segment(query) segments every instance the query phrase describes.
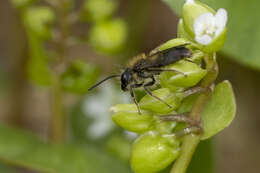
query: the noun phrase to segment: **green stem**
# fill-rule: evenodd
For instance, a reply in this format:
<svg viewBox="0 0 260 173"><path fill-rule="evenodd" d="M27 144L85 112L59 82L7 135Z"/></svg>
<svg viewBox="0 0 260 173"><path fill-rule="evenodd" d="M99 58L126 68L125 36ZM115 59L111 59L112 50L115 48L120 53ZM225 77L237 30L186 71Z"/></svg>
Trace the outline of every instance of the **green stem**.
<svg viewBox="0 0 260 173"><path fill-rule="evenodd" d="M52 98L52 118L51 127L52 127L51 131L51 135L50 137L52 142L57 143L61 143L64 141L65 135L65 118L63 114L62 97L62 91L61 86L60 79L58 74L52 74L52 86L51 90Z"/></svg>
<svg viewBox="0 0 260 173"><path fill-rule="evenodd" d="M170 173L185 173L187 169L198 144L199 144L200 140L200 136L198 135L188 135L184 137L184 138L182 146L182 152L180 156L176 161L173 166ZM202 81L201 83L201 87L208 88L213 84L217 77L218 73L218 69L216 61L216 57L215 52L213 55L205 57L206 67L208 72L206 76ZM211 90L210 92L206 92L201 94L196 101L194 105L190 114L190 117L194 119L195 120L200 120L200 117L201 113L211 94Z"/></svg>
<svg viewBox="0 0 260 173"><path fill-rule="evenodd" d="M63 110L62 95L63 95L62 90L60 75L62 72L64 68L64 64L66 60L66 51L67 47L66 42L69 35L69 31L68 16L69 14L66 5L66 1L64 0L59 0L55 7L57 12L57 13L59 32L60 30L59 40L57 40L57 48L56 46L57 57L55 66L53 70L52 79L52 115L50 140L55 143L63 143L66 135L65 136L66 129L65 127L66 121Z"/></svg>

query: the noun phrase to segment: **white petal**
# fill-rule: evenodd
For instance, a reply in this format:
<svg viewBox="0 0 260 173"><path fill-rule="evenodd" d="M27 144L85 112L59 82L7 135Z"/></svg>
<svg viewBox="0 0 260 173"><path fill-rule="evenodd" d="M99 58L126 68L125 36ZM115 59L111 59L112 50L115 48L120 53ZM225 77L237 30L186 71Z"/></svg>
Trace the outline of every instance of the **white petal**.
<svg viewBox="0 0 260 173"><path fill-rule="evenodd" d="M211 43L212 42L212 38L208 35L204 35L200 36L196 36L195 39L195 40L202 45L207 45Z"/></svg>
<svg viewBox="0 0 260 173"><path fill-rule="evenodd" d="M228 17L227 15L227 11L225 9L221 8L217 11L217 12L215 16L217 30L216 32L216 36L217 36L222 32L226 25Z"/></svg>
<svg viewBox="0 0 260 173"><path fill-rule="evenodd" d="M184 4L190 4L195 3L194 0L186 0L186 3Z"/></svg>
<svg viewBox="0 0 260 173"><path fill-rule="evenodd" d="M202 14L198 17L195 19L193 27L194 29L195 35L199 35L206 30L208 26L211 26L215 24L215 18L213 14L211 13L204 13Z"/></svg>

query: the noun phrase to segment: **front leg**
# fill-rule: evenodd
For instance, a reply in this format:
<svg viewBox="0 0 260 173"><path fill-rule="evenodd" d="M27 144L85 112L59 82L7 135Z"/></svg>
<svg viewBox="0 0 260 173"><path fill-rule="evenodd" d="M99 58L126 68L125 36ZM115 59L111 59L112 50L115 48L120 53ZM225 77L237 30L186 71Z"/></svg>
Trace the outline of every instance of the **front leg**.
<svg viewBox="0 0 260 173"><path fill-rule="evenodd" d="M171 108L173 107L160 98L152 94L152 92L147 88L150 86L154 85L155 84L155 80L153 75L152 78L151 76L152 81L144 85L144 89L148 95L151 95L149 96L153 97L158 100L165 104L170 108Z"/></svg>
<svg viewBox="0 0 260 173"><path fill-rule="evenodd" d="M130 85L129 89L130 93L131 96L133 100L137 107L138 112L141 116L141 113L138 103L136 99L135 94L133 90L135 88L137 88L143 85L143 83L139 84L136 84Z"/></svg>
<svg viewBox="0 0 260 173"><path fill-rule="evenodd" d="M189 134L202 134L203 132L202 123L201 121L197 121L189 117L188 118L188 113L185 113L181 114L172 114L159 116L162 121L172 121L182 123L186 123L187 125L187 127L183 129L176 131L173 135L177 137L182 137Z"/></svg>

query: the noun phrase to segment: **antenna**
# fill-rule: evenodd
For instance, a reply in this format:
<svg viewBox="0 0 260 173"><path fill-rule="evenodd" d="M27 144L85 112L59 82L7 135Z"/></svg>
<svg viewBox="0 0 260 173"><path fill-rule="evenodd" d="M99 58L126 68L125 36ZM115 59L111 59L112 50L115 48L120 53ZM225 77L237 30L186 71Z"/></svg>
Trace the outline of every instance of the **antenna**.
<svg viewBox="0 0 260 173"><path fill-rule="evenodd" d="M109 76L97 83L93 85L93 86L88 89L88 91L90 91L99 85L108 80L112 78L118 77L122 76L118 74L117 75L113 75Z"/></svg>

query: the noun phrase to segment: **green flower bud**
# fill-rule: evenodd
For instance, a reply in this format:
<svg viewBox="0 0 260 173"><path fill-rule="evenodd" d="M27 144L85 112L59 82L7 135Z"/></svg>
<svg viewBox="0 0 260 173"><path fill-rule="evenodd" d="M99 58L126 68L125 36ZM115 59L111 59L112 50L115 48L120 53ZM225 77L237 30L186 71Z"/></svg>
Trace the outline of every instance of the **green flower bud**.
<svg viewBox="0 0 260 173"><path fill-rule="evenodd" d="M55 17L55 15L51 8L47 7L32 7L25 11L24 16L24 24L25 26L28 30L28 32L33 32L38 36L42 38L50 38L51 34L49 24L54 21Z"/></svg>
<svg viewBox="0 0 260 173"><path fill-rule="evenodd" d="M132 151L131 160L131 165L133 170L137 173L154 173L164 169L170 164L178 157L180 149L179 146L179 141L173 138L165 137L162 136L156 133L151 131L141 136L134 142Z"/></svg>
<svg viewBox="0 0 260 173"><path fill-rule="evenodd" d="M93 47L102 52L112 54L118 52L123 48L127 35L127 28L126 24L123 20L119 19L112 19L114 20L106 21L102 21L94 25L91 29L89 34L90 40L89 40Z"/></svg>
<svg viewBox="0 0 260 173"><path fill-rule="evenodd" d="M208 53L216 52L223 47L226 37L226 29L227 17L227 13L225 9L220 9L216 12L212 9L206 5L198 2L194 0L187 0L183 7L183 22L182 19L179 23L178 30L179 35L185 38L194 40L199 46L199 48Z"/></svg>
<svg viewBox="0 0 260 173"><path fill-rule="evenodd" d="M156 126L155 130L161 134L168 134L172 133L175 128L177 124L178 123L171 121L173 122L169 121L164 121L160 120L158 116L156 117L157 119Z"/></svg>
<svg viewBox="0 0 260 173"><path fill-rule="evenodd" d="M94 83L96 82L99 72L99 71L95 65L83 63L85 62L78 60L76 61L74 61L62 75L62 81L63 87L65 90L70 92L82 94L87 92L89 87Z"/></svg>
<svg viewBox="0 0 260 173"><path fill-rule="evenodd" d="M183 19L180 19L179 21L177 31L178 29L177 34L179 38L185 38L189 40L193 40L191 36L186 32L183 26Z"/></svg>
<svg viewBox="0 0 260 173"><path fill-rule="evenodd" d="M187 88L195 85L205 76L207 72L196 64L192 62L184 61L186 60L182 60L178 62L173 64L166 68L172 69L170 68L175 69L187 75L188 76L184 76L184 75L179 73L177 74L173 72L165 72L160 75L160 81L162 86L164 87L171 88L172 86L177 87L182 87Z"/></svg>
<svg viewBox="0 0 260 173"><path fill-rule="evenodd" d="M89 19L93 21L97 21L106 19L112 15L115 11L118 5L117 1L115 0L85 0L84 5L84 10L86 14L83 14L86 19L89 20Z"/></svg>
<svg viewBox="0 0 260 173"><path fill-rule="evenodd" d="M149 95L145 95L140 101L139 104L140 108L156 113L161 114L163 114L171 112L176 109L177 109L180 104L182 99L183 99L183 93L173 93L167 88L160 88L160 89L153 91L152 92L153 95L158 97L162 100L168 104L168 105L167 105L161 101ZM171 106L171 108L168 106L169 105Z"/></svg>
<svg viewBox="0 0 260 173"><path fill-rule="evenodd" d="M170 48L175 47L182 45L191 43L190 41L184 38L174 38L176 39L172 39L159 46L159 50L162 51Z"/></svg>
<svg viewBox="0 0 260 173"><path fill-rule="evenodd" d="M141 110L142 114L140 115L135 104L119 104L117 105L112 107L109 109L113 112L112 119L116 124L127 130L138 133L143 133L147 131L149 131L155 128L155 118L149 112Z"/></svg>

